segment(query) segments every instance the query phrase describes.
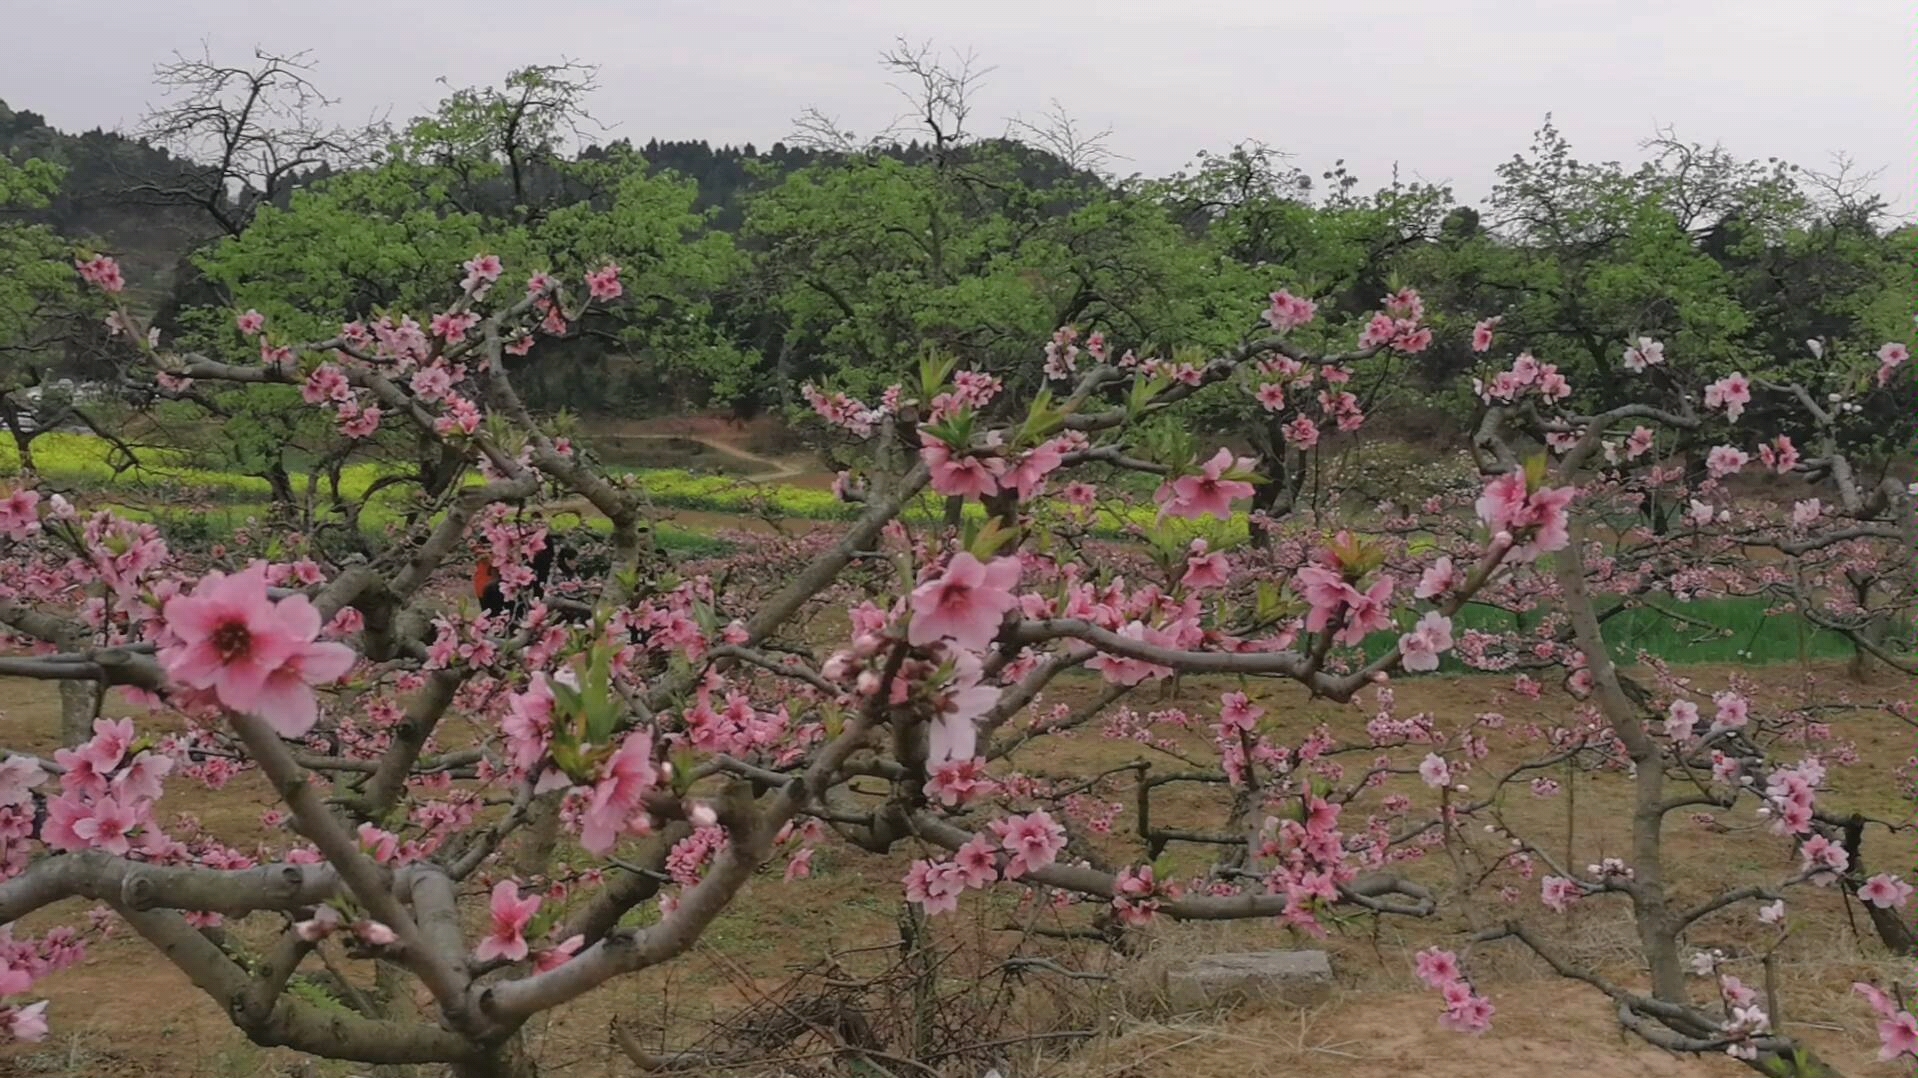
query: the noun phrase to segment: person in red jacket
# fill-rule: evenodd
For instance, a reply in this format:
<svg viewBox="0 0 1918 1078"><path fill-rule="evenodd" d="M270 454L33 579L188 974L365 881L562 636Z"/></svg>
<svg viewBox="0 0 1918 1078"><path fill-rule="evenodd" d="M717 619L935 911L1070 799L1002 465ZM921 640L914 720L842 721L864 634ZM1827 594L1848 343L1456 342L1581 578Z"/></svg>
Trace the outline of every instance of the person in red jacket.
<svg viewBox="0 0 1918 1078"><path fill-rule="evenodd" d="M511 601L503 594L499 572L488 556L482 555L477 562L473 581L475 593L482 608L489 617L497 617L511 609L521 609L542 598L551 579L555 561L555 547L550 541L532 558L531 567L535 578L532 583L520 589Z"/></svg>

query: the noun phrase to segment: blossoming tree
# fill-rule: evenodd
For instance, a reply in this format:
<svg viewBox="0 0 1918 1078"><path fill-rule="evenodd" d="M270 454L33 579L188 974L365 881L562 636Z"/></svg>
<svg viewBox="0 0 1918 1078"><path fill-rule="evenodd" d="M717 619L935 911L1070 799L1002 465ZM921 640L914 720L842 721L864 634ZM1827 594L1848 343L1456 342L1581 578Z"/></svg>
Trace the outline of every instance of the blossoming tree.
<svg viewBox="0 0 1918 1078"><path fill-rule="evenodd" d="M1224 386L1275 412L1301 400L1292 452L1313 453L1322 424L1356 435L1366 417L1344 385L1354 361L1431 342L1416 293L1394 294L1349 352L1309 353L1290 338L1315 316L1311 300L1276 294L1264 329L1203 365L1141 357L1063 332L1046 354L1047 390L1012 402L994 377L935 363L872 403L813 389L813 406L865 454L867 468L838 487L862 512L844 531L783 552L779 572L724 585L675 573L651 547L643 489L597 468L533 417L514 391L504 360L572 331L587 305L622 300L620 268L605 264L574 285L477 254L445 310L349 323L323 342L282 341L257 313L239 313L233 332L259 343L257 365L170 353L117 308L114 323L146 348L131 377L162 384L294 385L351 440L402 423L464 460L473 480L447 489L374 559L336 565L292 541L272 557L176 549L154 528L23 486L0 505L8 571L0 617L21 645L0 676L101 682L186 718L185 732L158 737L135 720L101 720L88 741L45 760L13 752L0 767L0 924L80 898L107 912L0 947L0 1002L14 1038L43 1037L51 1017L33 989L117 917L179 967L256 1043L375 1063L446 1063L462 1076L533 1074L521 1032L530 1018L686 952L762 868L805 877L816 844L917 852L903 894L930 915L955 910L971 891L1005 884L1083 898L1113 936L1155 919L1269 918L1314 934L1340 915L1431 916L1443 884L1413 872L1443 851L1461 901L1491 878L1535 879L1544 910L1615 899L1630 906L1649 979L1620 986L1560 955L1528 916L1479 924L1474 947L1509 938L1612 998L1624 1027L1667 1049L1730 1054L1770 1073L1814 1064L1755 991L1709 953L1690 968L1713 979L1704 993L1687 980L1686 930L1742 903L1783 924L1796 888L1842 885L1869 905L1887 946L1908 948L1909 885L1892 873L1863 873L1864 835L1882 825L1821 797L1828 769L1846 762L1802 714L1771 714L1736 688L1703 703L1674 675L1640 686L1614 665L1598 596L1772 594L1843 632L1864 633L1856 597L1831 586L1850 566L1885 568L1912 536L1912 494L1892 480L1869 485L1830 437L1850 393L1888 391L1903 360L1886 351L1880 379L1845 389L1760 385L1733 373L1705 385L1640 342L1646 401L1584 416L1564 375L1526 354L1484 371L1479 478L1416 509L1326 525L1293 520L1253 547L1199 527L1231 520L1253 492L1251 460L1144 429L1194 395ZM1089 725L1157 747L1176 729L1207 732L1212 758L1162 772L1136 765L1138 860L1105 866L1075 849L1085 790L1113 775L1061 783L1021 771L1030 744ZM1506 822L1506 789L1550 793L1545 770L1567 764L1633 776L1632 856L1579 869ZM1681 906L1662 846L1672 812L1756 806L1801 868ZM1393 679L1437 669L1444 658L1518 674L1521 691L1555 668L1579 702L1549 728L1478 716L1399 715ZM1142 716L1123 703L1137 688L1187 674L1282 680L1378 710L1362 742L1289 727L1251 690ZM155 814L169 783L222 782L255 768L283 803L287 841L247 852ZM404 970L434 1001L426 1020L320 1009L286 988L315 951ZM535 594L534 556L560 538L513 508L567 499L589 503L607 523L603 571ZM1433 948L1415 959L1451 1028L1483 1033L1496 1004L1467 978L1471 955ZM1750 445L1769 469L1822 482L1833 503L1781 515L1731 497ZM1814 425L1810 444L1734 437L1754 391L1796 400ZM1467 604L1542 603L1555 612L1538 634L1468 632L1454 621ZM1176 783L1217 795L1212 831L1154 825L1151 795ZM441 588L474 553L495 566L508 609L475 615ZM1143 475L1158 544L1113 541L1093 525ZM1645 497L1697 502L1683 534L1612 525ZM1910 1013L1869 985L1889 1057L1912 1052ZM1181 878L1157 860L1172 842L1215 849L1210 869ZM1082 668L1101 686L1081 707L1046 702L1055 679ZM915 510L926 491L980 506L948 527ZM1719 436L1702 482L1687 483L1682 439ZM124 286L112 260L91 257L79 272L111 298ZM559 879L552 854L562 840L584 850L584 872ZM1497 739L1522 761L1466 783ZM799 632L819 610L844 611L843 633ZM221 922L270 926L270 942L251 948ZM1908 609L1909 590L1878 588L1866 602ZM1495 355L1496 324L1485 323L1473 347ZM634 928L626 915L650 903L659 917Z"/></svg>

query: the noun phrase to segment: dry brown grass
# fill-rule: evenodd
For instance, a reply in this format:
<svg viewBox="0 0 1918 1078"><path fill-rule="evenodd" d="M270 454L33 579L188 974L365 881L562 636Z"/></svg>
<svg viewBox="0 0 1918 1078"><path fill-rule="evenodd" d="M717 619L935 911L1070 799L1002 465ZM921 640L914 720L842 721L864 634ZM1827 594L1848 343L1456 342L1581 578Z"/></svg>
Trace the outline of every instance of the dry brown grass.
<svg viewBox="0 0 1918 1078"><path fill-rule="evenodd" d="M1113 984L1027 974L1018 1008L1003 1008L1004 1037L1077 1029L1099 1034L1075 1053L1006 1050L1007 1078L1183 1078L1331 1073L1354 1078L1414 1073L1450 1078L1498 1074L1699 1075L1739 1073L1730 1061L1679 1061L1621 1038L1600 996L1551 977L1537 962L1503 944L1481 948L1469 958L1472 972L1500 1008L1492 1034L1474 1040L1438 1031L1436 997L1418 989L1409 969L1412 950L1436 943L1455 947L1472 929L1500 916L1496 897L1486 894L1425 921L1354 922L1328 941L1340 987L1332 1002L1304 1013L1278 1008L1219 1017L1172 1018L1130 1005ZM696 1043L740 1010L794 993L794 974L832 953L857 954L897 939L901 875L911 851L880 859L829 846L819 852L817 879L789 888L772 875L755 882L687 959L630 978L536 1023L529 1032L548 1075L636 1074L607 1035L616 1016L650 1047ZM56 1032L47 1044L0 1051L0 1076L214 1078L295 1073L291 1054L252 1049L215 1005L139 941L122 935L93 948L83 965L45 981ZM1795 929L1781 952L1782 1011L1814 1047L1849 1074L1894 1074L1869 1060L1874 1043L1865 1014L1843 991L1850 981L1887 966L1873 938L1860 936L1838 895L1815 891L1793 903ZM1083 923L1084 911L1035 909L1005 889L935 923L933 940L958 954L941 983L995 986L1007 979L997 964L1018 937L1000 930L1013 923L1045 928ZM1755 827L1720 835L1675 820L1669 849L1683 900L1700 899L1729 880L1771 880L1790 867L1789 849ZM1140 958L1122 961L1090 943L1053 941L1035 946L1067 968L1120 973L1196 952L1297 945L1271 923L1160 926ZM1831 802L1889 814L1911 812L1896 796L1892 770L1909 750L1907 732L1852 719L1840 731L1858 742L1864 764L1837 774ZM1634 940L1620 904L1595 898L1548 926L1558 945L1622 983L1639 982ZM1498 679L1412 681L1398 687L1400 709L1458 716L1497 708L1514 720L1550 717L1570 705L1563 697L1511 700ZM1624 851L1624 781L1616 776L1579 777L1575 853L1580 864ZM271 803L263 785L243 779L217 794L175 783L164 811L190 811L225 836L262 837L257 818ZM1032 751L1020 765L1057 774L1111 766L1139 755L1139 747L1085 733ZM57 723L52 690L16 687L5 708L10 747L50 752ZM1345 733L1361 727L1369 713L1279 687L1264 694L1291 737L1324 722ZM1518 800L1511 819L1562 836L1567 798ZM1750 937L1750 909L1705 922L1692 942L1708 946ZM1450 870L1436 857L1405 868L1446 893L1456 889ZM1803 673L1778 668L1758 673L1772 697L1787 698ZM1191 791L1159 802L1170 822L1201 809L1204 795ZM1183 686L1182 699L1196 707L1215 699L1222 685L1196 680ZM1724 684L1728 670L1691 671L1703 687ZM324 1064L314 1076L368 1074L367 1068ZM1852 690L1859 700L1903 688L1888 683ZM274 926L257 917L236 931L264 937ZM1205 852L1175 847L1175 856L1197 863ZM1117 857L1127 847L1114 838L1100 844ZM1055 694L1063 699L1091 688L1077 683ZM1897 866L1880 838L1876 859ZM1746 827L1749 806L1725 822Z"/></svg>

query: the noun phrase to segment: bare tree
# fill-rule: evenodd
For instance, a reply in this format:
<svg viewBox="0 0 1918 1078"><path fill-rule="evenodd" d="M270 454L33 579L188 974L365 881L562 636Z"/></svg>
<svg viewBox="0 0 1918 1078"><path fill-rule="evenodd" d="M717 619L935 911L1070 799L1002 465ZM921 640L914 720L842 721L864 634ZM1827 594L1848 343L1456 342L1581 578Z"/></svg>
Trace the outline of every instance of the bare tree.
<svg viewBox="0 0 1918 1078"><path fill-rule="evenodd" d="M807 108L795 121L794 142L823 151L844 153L879 150L922 135L928 140L937 163L944 164L950 152L975 138L967 126L973 111L973 97L993 68L981 66L973 52L954 52L949 61L941 58L931 43L912 44L900 37L880 58L880 64L895 80L889 85L907 101L907 109L863 142L836 120L816 108Z"/></svg>
<svg viewBox="0 0 1918 1078"><path fill-rule="evenodd" d="M321 93L309 77L312 67L305 52L281 54L255 48L251 66L218 63L208 49L195 59L176 53L174 61L156 66L155 77L166 99L146 112L137 134L204 167L167 182L143 182L129 189L128 195L159 205L182 205L202 208L229 236L241 233L262 204L273 202L308 172L321 167L349 167L365 161L387 136L383 121L357 129L331 123L321 114L337 102Z"/></svg>
<svg viewBox="0 0 1918 1078"><path fill-rule="evenodd" d="M1052 154L1074 171L1105 172L1117 157L1105 141L1113 134L1110 127L1090 131L1075 120L1060 102L1054 98L1046 111L1035 120L1030 121L1016 117L1009 121L1007 137L1017 139Z"/></svg>

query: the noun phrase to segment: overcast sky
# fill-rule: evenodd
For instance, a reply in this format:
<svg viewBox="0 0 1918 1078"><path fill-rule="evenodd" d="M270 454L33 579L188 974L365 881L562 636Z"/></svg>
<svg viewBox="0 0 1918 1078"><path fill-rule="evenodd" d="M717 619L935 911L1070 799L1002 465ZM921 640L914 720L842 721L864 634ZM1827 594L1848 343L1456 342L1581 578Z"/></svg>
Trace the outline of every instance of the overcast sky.
<svg viewBox="0 0 1918 1078"><path fill-rule="evenodd" d="M796 114L813 105L863 134L884 125L898 106L875 59L896 35L974 51L993 70L978 97L980 126L996 132L1011 115L1034 115L1055 99L1086 124L1110 128L1119 172L1167 173L1197 152L1253 137L1290 152L1315 173L1342 156L1369 187L1391 174L1450 184L1466 199L1484 196L1497 163L1523 148L1548 110L1584 159L1638 159L1638 143L1666 124L1684 138L1822 168L1841 150L1880 174L1878 187L1902 214L1918 210L1918 92L1913 46L1918 8L1909 0L868 0L43 0L5 0L0 97L68 129L133 125L153 96L150 69L175 49L243 58L251 47L312 51L318 84L357 117L386 108L399 120L428 108L446 88L491 82L513 67L571 58L601 66L595 113L620 135L766 144L790 134Z"/></svg>

